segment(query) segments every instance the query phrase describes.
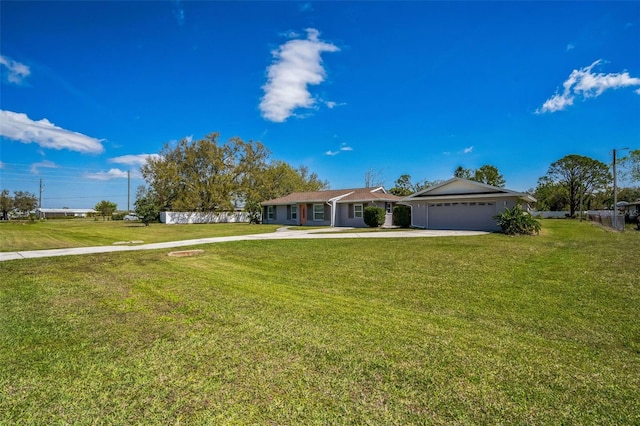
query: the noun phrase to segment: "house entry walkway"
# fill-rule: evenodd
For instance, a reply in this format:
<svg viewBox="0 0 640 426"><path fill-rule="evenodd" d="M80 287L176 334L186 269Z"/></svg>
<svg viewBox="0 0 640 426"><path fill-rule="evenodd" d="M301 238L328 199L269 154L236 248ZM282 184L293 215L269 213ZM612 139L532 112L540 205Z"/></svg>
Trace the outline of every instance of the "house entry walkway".
<svg viewBox="0 0 640 426"><path fill-rule="evenodd" d="M460 236L471 236L487 234L489 232L481 231L446 230L408 230L373 232L352 232L355 228L333 228L305 230L290 230L286 228L280 228L276 232L267 234L254 234L237 236L205 238L149 244L102 246L57 249L30 251L0 252L0 262L4 261L24 259L75 255L107 253L129 251L154 250L234 241L253 240L298 239L334 239L357 238L406 238L429 237Z"/></svg>

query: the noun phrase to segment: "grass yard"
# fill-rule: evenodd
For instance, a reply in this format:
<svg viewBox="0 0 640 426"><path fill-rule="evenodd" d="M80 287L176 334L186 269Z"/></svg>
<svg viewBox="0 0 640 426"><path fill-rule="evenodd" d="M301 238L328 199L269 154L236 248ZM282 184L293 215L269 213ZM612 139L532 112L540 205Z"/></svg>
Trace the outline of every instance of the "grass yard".
<svg viewBox="0 0 640 426"><path fill-rule="evenodd" d="M147 227L138 222L116 221L107 221L88 219L56 219L44 221L20 221L0 222L0 251L19 251L109 245L119 242L142 241L146 243L154 243L201 238L230 236L273 232L277 229L278 225L252 225L244 223L212 224L170 225L155 223Z"/></svg>
<svg viewBox="0 0 640 426"><path fill-rule="evenodd" d="M639 232L613 233L587 223L565 220L546 220L541 236L513 238L495 234L472 237L373 239L249 241L197 246L205 252L192 257L168 257L168 250L23 260L0 263L0 424L582 424L640 424L640 285L638 277Z"/></svg>

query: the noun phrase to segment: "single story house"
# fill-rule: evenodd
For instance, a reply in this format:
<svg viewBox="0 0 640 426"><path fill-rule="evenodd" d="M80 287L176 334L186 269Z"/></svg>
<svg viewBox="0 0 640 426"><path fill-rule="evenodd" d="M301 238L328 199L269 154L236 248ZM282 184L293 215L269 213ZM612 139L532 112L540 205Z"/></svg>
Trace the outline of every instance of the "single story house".
<svg viewBox="0 0 640 426"><path fill-rule="evenodd" d="M262 202L262 223L267 224L298 225L343 227L366 227L364 220L364 209L369 206L383 207L387 213L387 219L384 225L391 225L391 220L393 207L400 201L402 197L387 193L383 187L375 188L363 188L331 190L308 192L295 192L286 196Z"/></svg>
<svg viewBox="0 0 640 426"><path fill-rule="evenodd" d="M531 195L460 178L454 178L413 194L402 199L401 204L411 205L411 226L419 228L446 230L500 230L493 217L508 208L512 208L519 203L528 211L528 204L537 201Z"/></svg>

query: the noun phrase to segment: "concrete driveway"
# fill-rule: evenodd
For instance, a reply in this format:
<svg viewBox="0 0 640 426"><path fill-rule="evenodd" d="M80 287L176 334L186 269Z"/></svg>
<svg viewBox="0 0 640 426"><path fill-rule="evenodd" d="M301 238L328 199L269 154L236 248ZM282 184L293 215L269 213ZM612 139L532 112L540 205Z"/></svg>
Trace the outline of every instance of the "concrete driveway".
<svg viewBox="0 0 640 426"><path fill-rule="evenodd" d="M358 238L410 238L456 236L471 236L489 234L483 231L441 230L410 230L375 232L351 232L354 228L334 228L303 230L290 230L286 228L280 228L275 233L221 237L217 237L147 244L100 246L29 251L7 252L0 252L0 262L4 261L35 258L91 254L146 250L155 250L234 241L253 240L296 239L335 239Z"/></svg>

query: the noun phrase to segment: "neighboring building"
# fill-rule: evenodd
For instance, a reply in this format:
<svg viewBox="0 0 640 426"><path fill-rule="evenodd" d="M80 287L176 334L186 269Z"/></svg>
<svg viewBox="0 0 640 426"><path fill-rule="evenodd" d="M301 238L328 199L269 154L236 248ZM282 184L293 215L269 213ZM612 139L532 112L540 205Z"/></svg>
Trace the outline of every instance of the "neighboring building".
<svg viewBox="0 0 640 426"><path fill-rule="evenodd" d="M47 208L37 208L36 213L39 217L44 218L78 217L86 217L91 214L98 214L94 209L69 209L65 208L61 209Z"/></svg>
<svg viewBox="0 0 640 426"><path fill-rule="evenodd" d="M493 217L508 208L512 208L519 203L527 210L528 204L537 201L531 195L485 184L460 178L454 178L411 195L402 199L401 203L411 206L412 227L429 229L474 230L500 230Z"/></svg>
<svg viewBox="0 0 640 426"><path fill-rule="evenodd" d="M640 199L636 199L636 200L632 202L628 202L622 201L617 204L619 211L622 211L627 218L634 222L637 221L637 217L640 216Z"/></svg>
<svg viewBox="0 0 640 426"><path fill-rule="evenodd" d="M344 227L366 227L364 220L364 208L371 206L384 208L387 213L387 219L384 226L391 226L391 216L393 208L401 198L385 191L383 187L364 188L318 191L312 192L296 192L283 197L262 202L262 223L267 224L300 225Z"/></svg>

